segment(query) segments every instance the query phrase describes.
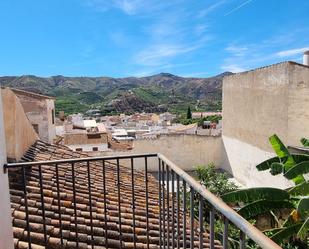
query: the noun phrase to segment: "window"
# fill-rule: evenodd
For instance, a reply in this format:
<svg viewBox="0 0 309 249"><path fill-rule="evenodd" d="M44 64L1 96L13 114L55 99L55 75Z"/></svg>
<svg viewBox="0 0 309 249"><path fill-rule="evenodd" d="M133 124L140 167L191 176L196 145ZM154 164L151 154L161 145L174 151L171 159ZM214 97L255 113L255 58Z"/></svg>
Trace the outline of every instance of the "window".
<svg viewBox="0 0 309 249"><path fill-rule="evenodd" d="M81 148L76 148L76 151L82 152L84 150Z"/></svg>
<svg viewBox="0 0 309 249"><path fill-rule="evenodd" d="M38 124L32 124L33 127L36 133L39 134L39 129Z"/></svg>
<svg viewBox="0 0 309 249"><path fill-rule="evenodd" d="M98 151L98 147L93 147L93 151Z"/></svg>
<svg viewBox="0 0 309 249"><path fill-rule="evenodd" d="M52 124L56 123L55 122L55 112L53 108L52 110Z"/></svg>

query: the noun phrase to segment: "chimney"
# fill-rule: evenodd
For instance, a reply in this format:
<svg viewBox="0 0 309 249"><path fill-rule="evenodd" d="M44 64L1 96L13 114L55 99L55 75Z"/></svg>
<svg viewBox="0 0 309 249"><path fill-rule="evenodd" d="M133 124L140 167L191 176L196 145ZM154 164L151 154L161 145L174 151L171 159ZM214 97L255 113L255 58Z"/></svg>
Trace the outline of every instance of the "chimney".
<svg viewBox="0 0 309 249"><path fill-rule="evenodd" d="M307 51L305 51L303 57L303 64L307 66L309 66L309 50Z"/></svg>

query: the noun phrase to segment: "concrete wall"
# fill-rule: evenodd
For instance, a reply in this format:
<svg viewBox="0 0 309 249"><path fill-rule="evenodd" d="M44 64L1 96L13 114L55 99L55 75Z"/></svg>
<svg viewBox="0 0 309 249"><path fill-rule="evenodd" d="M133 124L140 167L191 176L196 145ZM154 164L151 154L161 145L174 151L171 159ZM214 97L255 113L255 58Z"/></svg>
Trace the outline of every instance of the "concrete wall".
<svg viewBox="0 0 309 249"><path fill-rule="evenodd" d="M284 187L289 186L289 182L279 176L274 177L267 173L256 172L255 165L270 157L274 156L272 149L268 141L269 136L276 133L286 145L298 145L300 137L309 137L309 68L295 63L287 62L274 65L226 77L223 81L223 142L227 160L223 166L227 169L243 184L247 186L271 186Z"/></svg>
<svg viewBox="0 0 309 249"><path fill-rule="evenodd" d="M5 132L7 158L14 160L19 160L30 146L38 139L38 137L27 117L19 100L13 92L10 89L6 88L1 90L3 109L3 113Z"/></svg>
<svg viewBox="0 0 309 249"><path fill-rule="evenodd" d="M1 168L0 173L0 214L1 212L0 219L0 248L14 249L13 242L13 234L11 216L11 210L9 192L8 178L8 174L4 173L2 168L6 161L6 148L5 133L5 129L2 100L2 90L0 87L0 164Z"/></svg>
<svg viewBox="0 0 309 249"><path fill-rule="evenodd" d="M114 152L104 153L104 155L116 155L131 154L154 153L160 153L164 155L179 166L181 168L185 170L193 170L196 165L206 165L211 162L215 163L216 165L220 165L222 160L222 142L221 137L214 137L190 135L161 135L158 139L142 140L135 140L133 150L122 152ZM157 171L158 169L158 165L157 161L150 160L148 170ZM144 168L144 161L136 159L135 167L140 168Z"/></svg>

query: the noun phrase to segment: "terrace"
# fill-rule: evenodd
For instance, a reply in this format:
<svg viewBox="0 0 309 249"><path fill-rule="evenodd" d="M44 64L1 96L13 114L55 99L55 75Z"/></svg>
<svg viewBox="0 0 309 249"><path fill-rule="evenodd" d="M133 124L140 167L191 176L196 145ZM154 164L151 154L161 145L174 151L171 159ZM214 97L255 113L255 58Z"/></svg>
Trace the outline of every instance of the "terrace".
<svg viewBox="0 0 309 249"><path fill-rule="evenodd" d="M89 157L85 154L72 151L64 146L57 146L38 141L29 148L19 163L4 164L4 173L8 176L15 248L31 248L35 249L48 248L129 248L139 249L160 248L229 248L229 235L228 224L233 224L241 233L237 244L238 248L246 248L246 242L249 238L262 248L281 248L238 214L220 199L212 194L162 154L146 154L111 157ZM215 222L219 218L224 224L222 231L215 231ZM137 170L136 164L143 165L143 170ZM156 171L158 179L153 176L152 171Z"/></svg>

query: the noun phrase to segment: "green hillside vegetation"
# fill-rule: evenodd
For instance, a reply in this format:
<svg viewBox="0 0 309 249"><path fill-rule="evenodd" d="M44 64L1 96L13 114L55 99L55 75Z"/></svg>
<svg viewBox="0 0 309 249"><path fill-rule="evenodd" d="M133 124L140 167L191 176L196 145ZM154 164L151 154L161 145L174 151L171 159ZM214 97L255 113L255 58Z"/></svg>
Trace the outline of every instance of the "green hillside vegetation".
<svg viewBox="0 0 309 249"><path fill-rule="evenodd" d="M29 75L17 77L13 76L7 77L0 77L0 85L5 86L12 87L56 97L56 114L61 110L68 114L81 112L82 113L92 108L100 109L104 114L115 113L150 112L156 112L169 111L173 113L180 114L186 113L188 106L192 106L192 111L214 111L221 110L222 79L226 75L232 74L227 72L210 78L185 78L166 73L157 74L152 76L139 78L135 77L120 78L100 77L72 77L56 76L44 78Z"/></svg>

